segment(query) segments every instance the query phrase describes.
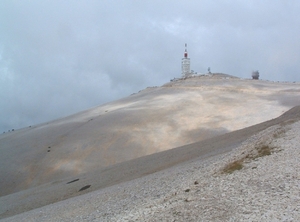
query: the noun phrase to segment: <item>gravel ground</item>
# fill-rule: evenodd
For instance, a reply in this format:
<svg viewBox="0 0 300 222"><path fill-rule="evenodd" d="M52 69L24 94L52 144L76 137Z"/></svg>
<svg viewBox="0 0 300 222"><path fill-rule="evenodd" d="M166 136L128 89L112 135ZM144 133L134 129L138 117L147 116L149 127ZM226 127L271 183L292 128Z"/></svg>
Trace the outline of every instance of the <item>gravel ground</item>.
<svg viewBox="0 0 300 222"><path fill-rule="evenodd" d="M300 103L300 83L292 83L274 82L262 80L256 81L238 78L223 74L213 74L172 81L160 87L151 87L133 95L69 116L46 123L0 134L0 197L37 187L45 184L63 180L68 177L78 178L82 174L152 154L201 141L261 123L279 116Z"/></svg>
<svg viewBox="0 0 300 222"><path fill-rule="evenodd" d="M300 122L284 123L270 127L251 137L231 152L203 160L196 159L156 173L137 179L53 204L2 220L5 221L300 221L300 165L299 161L300 129Z"/></svg>

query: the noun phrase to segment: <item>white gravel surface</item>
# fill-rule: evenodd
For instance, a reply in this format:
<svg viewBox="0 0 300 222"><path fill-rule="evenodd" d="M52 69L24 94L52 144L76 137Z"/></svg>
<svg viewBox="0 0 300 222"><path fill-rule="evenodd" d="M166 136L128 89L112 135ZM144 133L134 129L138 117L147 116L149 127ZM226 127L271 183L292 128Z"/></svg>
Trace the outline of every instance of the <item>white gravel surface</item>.
<svg viewBox="0 0 300 222"><path fill-rule="evenodd" d="M130 96L63 118L46 123L9 132L0 135L0 197L24 191L37 186L63 180L69 177L76 178L85 173L101 169L151 154L202 141L276 118L300 103L300 83L288 83L257 80L241 79L224 74L214 74L193 77L170 82L160 87L152 87ZM0 206L0 219L1 217L1 204Z"/></svg>
<svg viewBox="0 0 300 222"><path fill-rule="evenodd" d="M300 153L300 121L293 123L285 123L271 127L251 137L240 146L231 152L201 161L196 159L176 166L163 171L134 180L53 204L2 220L5 221L300 221L300 165L299 161ZM230 173L224 173L224 167L239 160L243 167ZM270 148L271 155L265 155L258 152L264 147Z"/></svg>

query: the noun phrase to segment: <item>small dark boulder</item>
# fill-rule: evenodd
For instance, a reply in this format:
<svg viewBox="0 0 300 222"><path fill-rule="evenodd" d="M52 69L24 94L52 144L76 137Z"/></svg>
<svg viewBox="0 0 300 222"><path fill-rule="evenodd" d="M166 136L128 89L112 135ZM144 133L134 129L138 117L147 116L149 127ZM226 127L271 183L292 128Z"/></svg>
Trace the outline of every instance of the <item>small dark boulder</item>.
<svg viewBox="0 0 300 222"><path fill-rule="evenodd" d="M79 190L79 192L87 189L90 187L91 187L91 185L87 185L83 187Z"/></svg>
<svg viewBox="0 0 300 222"><path fill-rule="evenodd" d="M65 184L69 184L74 182L79 181L79 179L75 179L73 180L68 182Z"/></svg>

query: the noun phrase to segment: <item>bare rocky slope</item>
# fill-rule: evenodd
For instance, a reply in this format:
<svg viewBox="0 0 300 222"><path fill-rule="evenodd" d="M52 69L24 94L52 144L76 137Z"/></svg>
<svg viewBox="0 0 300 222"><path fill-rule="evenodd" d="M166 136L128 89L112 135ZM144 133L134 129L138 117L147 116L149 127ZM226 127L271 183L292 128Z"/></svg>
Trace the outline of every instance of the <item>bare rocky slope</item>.
<svg viewBox="0 0 300 222"><path fill-rule="evenodd" d="M245 80L222 74L214 74L207 76L200 76L171 82L159 87L149 88L129 97L82 112L78 114L48 123L30 127L1 135L0 140L1 158L0 180L1 200L0 212L2 217L6 217L62 200L90 191L99 189L143 176L191 159L195 157L204 158L230 151L251 135L272 125L280 123L283 119L276 119L244 130L234 131L275 118L296 105L300 104L300 83L278 83L267 81L261 81ZM78 192L81 187L88 186L87 190ZM184 147L166 151L179 146Z"/></svg>

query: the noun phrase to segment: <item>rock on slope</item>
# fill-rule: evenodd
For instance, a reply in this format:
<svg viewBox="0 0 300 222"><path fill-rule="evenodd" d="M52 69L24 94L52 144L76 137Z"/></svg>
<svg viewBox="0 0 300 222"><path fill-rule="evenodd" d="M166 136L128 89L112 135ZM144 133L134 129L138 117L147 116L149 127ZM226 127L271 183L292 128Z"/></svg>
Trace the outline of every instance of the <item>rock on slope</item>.
<svg viewBox="0 0 300 222"><path fill-rule="evenodd" d="M64 118L47 123L18 130L0 136L1 165L0 172L0 196L2 196L50 182L77 175L125 161L209 138L239 129L274 118L296 105L300 103L300 83L277 83L266 81L244 80L224 74L214 74L207 76L200 76L171 82L159 87L148 88L138 93L117 101L110 103Z"/></svg>

